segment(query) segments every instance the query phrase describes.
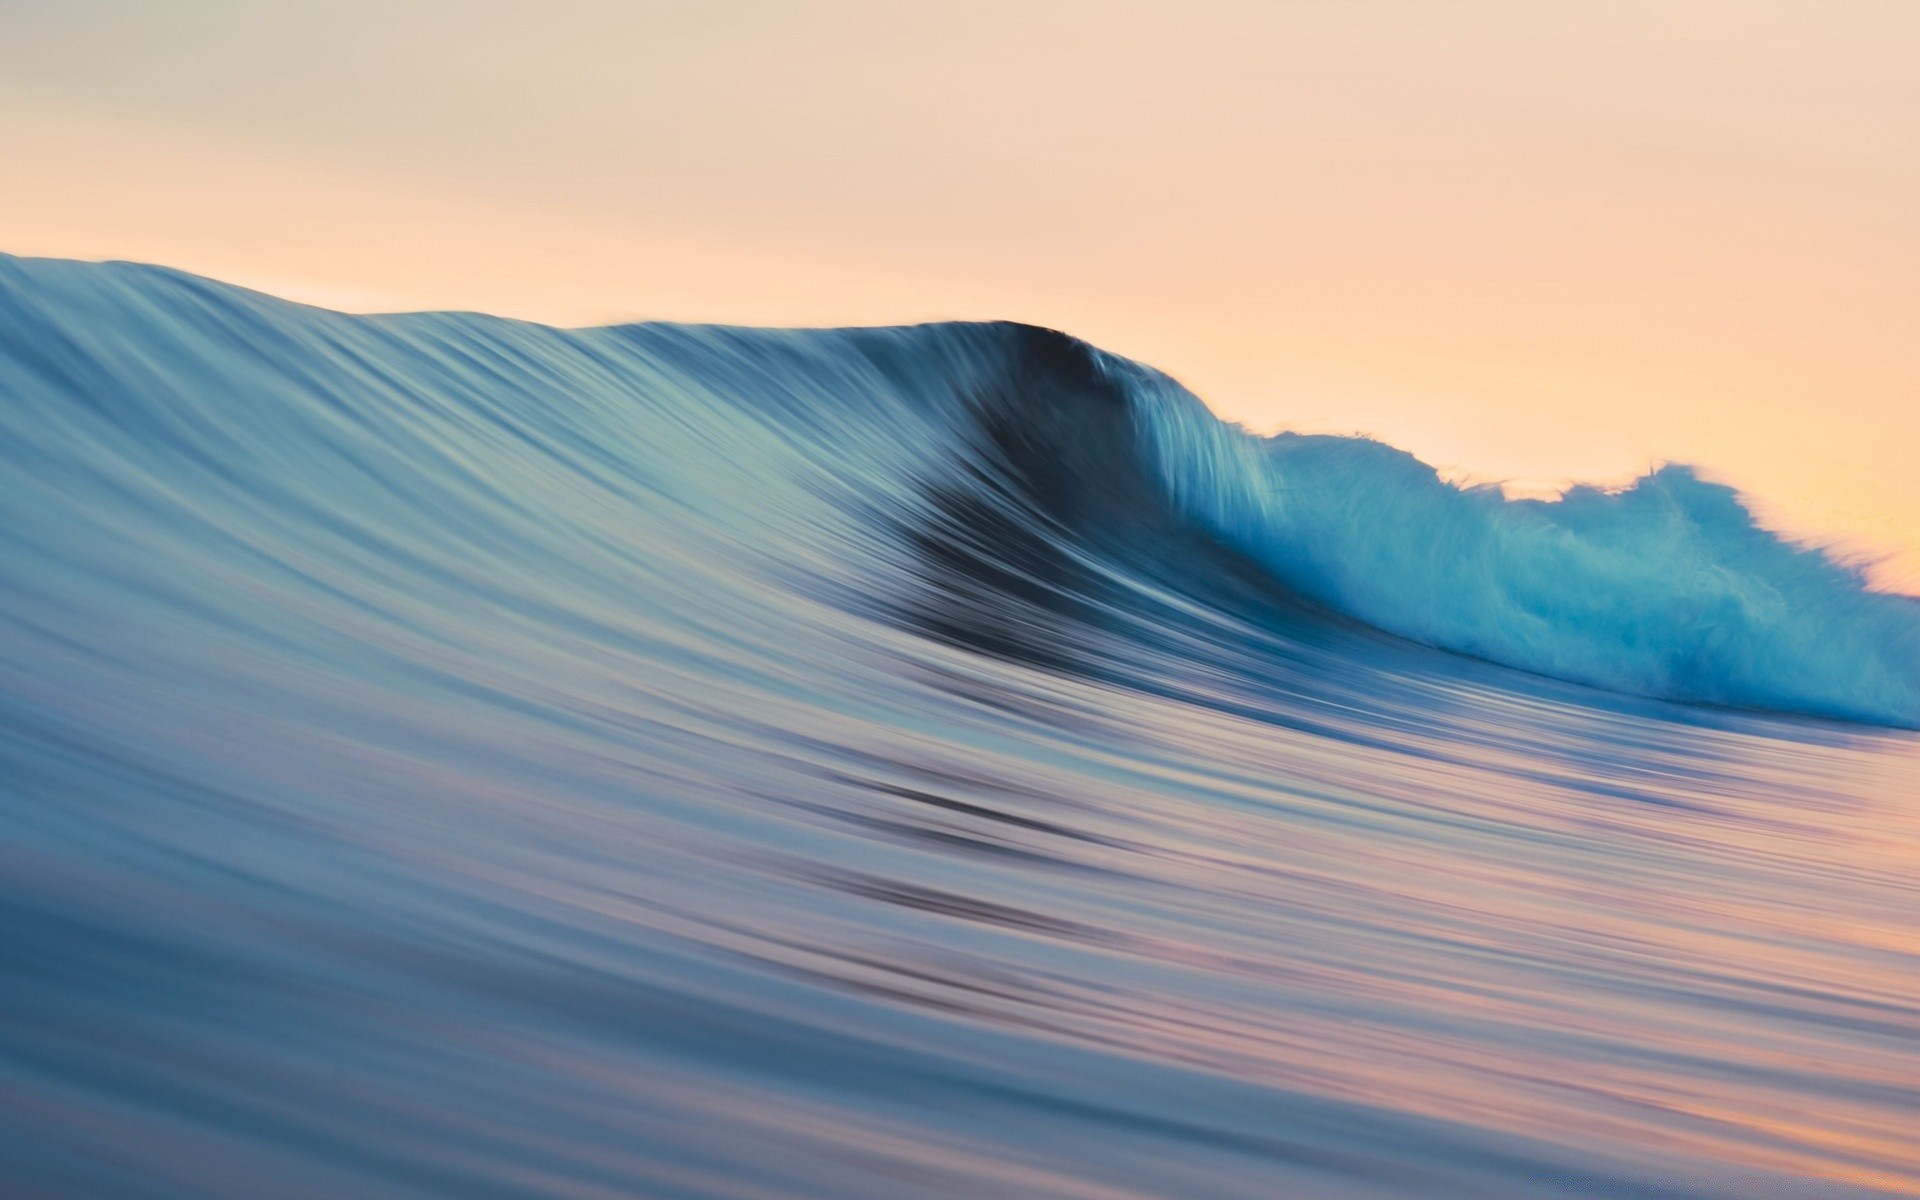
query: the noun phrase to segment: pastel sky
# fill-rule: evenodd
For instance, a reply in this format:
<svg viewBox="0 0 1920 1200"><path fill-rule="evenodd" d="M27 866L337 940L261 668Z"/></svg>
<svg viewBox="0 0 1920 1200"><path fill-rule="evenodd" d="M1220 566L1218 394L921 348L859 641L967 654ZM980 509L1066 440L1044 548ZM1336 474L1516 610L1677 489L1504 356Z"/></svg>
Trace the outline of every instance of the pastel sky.
<svg viewBox="0 0 1920 1200"><path fill-rule="evenodd" d="M1742 489L1774 526L1879 558L1880 582L1920 591L1920 4L1910 0L1610 0L1336 0L893 3L505 3L0 0L0 250L157 261L344 309L460 306L569 324L652 317L786 324L888 323L952 317L1008 317L1057 326L1174 372L1223 414L1254 426L1378 434L1458 476L1542 491L1575 479L1622 481L1659 460L1687 461Z"/></svg>

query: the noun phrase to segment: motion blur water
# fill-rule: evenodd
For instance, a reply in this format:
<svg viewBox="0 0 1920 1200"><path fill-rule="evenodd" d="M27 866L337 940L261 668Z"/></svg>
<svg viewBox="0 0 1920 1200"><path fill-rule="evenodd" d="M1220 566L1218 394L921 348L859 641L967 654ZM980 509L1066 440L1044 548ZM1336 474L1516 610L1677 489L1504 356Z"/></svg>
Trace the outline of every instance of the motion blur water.
<svg viewBox="0 0 1920 1200"><path fill-rule="evenodd" d="M1210 426L1164 380L1056 335L1009 325L802 333L654 326L566 332L473 316L342 317L151 268L0 260L0 1184L16 1197L730 1197L1813 1196L1920 1191L1920 762L1913 734L1604 694L1393 640L1332 610L1380 620L1396 581L1351 576L1384 549L1329 545L1343 485L1376 516L1365 470L1341 474ZM1587 569L1582 603L1532 610L1533 633L1620 665L1615 683L1725 700L1903 720L1905 601L1850 592L1846 573L1731 534L1689 585ZM1459 492L1504 605L1530 537L1592 559L1647 529L1696 555L1728 513L1688 527L1692 479L1666 479L1661 519L1521 515ZM1501 626L1409 563L1406 599L1463 606L1416 636ZM1675 657L1717 611L1745 640ZM1804 587L1774 613L1754 597L1788 576Z"/></svg>

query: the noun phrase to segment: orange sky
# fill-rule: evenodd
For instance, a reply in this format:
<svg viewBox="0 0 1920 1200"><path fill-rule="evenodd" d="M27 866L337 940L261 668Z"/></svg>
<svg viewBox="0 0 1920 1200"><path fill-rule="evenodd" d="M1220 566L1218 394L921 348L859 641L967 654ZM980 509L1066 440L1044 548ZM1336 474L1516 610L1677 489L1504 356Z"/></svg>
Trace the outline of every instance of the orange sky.
<svg viewBox="0 0 1920 1200"><path fill-rule="evenodd" d="M1058 326L1173 371L1224 414L1255 426L1374 432L1459 476L1547 488L1575 478L1621 480L1662 459L1685 460L1742 489L1775 526L1884 558L1877 579L1920 587L1920 2L1905 0L1547 3L1520 0L856 3L504 4L352 0L299 4L0 0L0 250L158 261L340 308L466 307L569 323L648 317L808 325L1003 316Z"/></svg>

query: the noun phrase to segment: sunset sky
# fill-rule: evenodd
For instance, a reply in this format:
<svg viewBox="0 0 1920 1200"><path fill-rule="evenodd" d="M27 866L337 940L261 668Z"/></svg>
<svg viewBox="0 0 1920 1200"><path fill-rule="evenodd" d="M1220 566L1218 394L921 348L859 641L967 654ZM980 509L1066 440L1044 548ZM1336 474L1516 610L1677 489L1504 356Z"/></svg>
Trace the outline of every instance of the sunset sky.
<svg viewBox="0 0 1920 1200"><path fill-rule="evenodd" d="M1054 325L1173 372L1225 415L1258 427L1370 433L1414 451L1459 479L1508 480L1532 494L1578 479L1621 482L1659 460L1687 461L1744 491L1773 526L1884 559L1877 580L1920 591L1920 4L1909 0L1550 3L1522 0L857 3L223 3L0 0L0 251L161 262L337 308L474 308L568 324L647 318L809 325L1003 317Z"/></svg>

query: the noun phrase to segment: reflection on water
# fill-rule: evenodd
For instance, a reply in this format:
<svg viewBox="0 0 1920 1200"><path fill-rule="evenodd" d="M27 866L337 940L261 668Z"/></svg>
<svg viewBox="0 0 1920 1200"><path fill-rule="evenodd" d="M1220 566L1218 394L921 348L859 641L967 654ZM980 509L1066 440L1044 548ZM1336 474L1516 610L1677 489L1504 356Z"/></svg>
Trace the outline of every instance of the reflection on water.
<svg viewBox="0 0 1920 1200"><path fill-rule="evenodd" d="M1611 698L1388 642L1269 596L1227 556L1137 502L1098 389L1058 346L998 330L796 335L662 328L567 334L470 318L343 319L163 277L79 274L9 284L0 347L0 1178L16 1196L713 1197L1828 1196L1865 1188L1920 1195L1920 762L1912 735Z"/></svg>

